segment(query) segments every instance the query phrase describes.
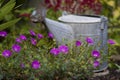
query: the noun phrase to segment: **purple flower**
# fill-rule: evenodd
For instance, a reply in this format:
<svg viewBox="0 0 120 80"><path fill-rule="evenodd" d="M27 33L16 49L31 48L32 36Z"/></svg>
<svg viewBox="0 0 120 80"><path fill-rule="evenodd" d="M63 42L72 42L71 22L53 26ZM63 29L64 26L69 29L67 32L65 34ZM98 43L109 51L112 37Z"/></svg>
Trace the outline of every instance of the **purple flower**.
<svg viewBox="0 0 120 80"><path fill-rule="evenodd" d="M58 55L60 52L58 48L52 48L50 51L50 53L54 55Z"/></svg>
<svg viewBox="0 0 120 80"><path fill-rule="evenodd" d="M31 42L34 46L35 45L37 44L37 40L33 38L31 38Z"/></svg>
<svg viewBox="0 0 120 80"><path fill-rule="evenodd" d="M43 35L42 34L38 34L38 39L42 39L43 37Z"/></svg>
<svg viewBox="0 0 120 80"><path fill-rule="evenodd" d="M3 37L7 36L7 32L3 31L0 31L0 36Z"/></svg>
<svg viewBox="0 0 120 80"><path fill-rule="evenodd" d="M98 61L94 61L93 64L94 67L98 67L100 64L100 62Z"/></svg>
<svg viewBox="0 0 120 80"><path fill-rule="evenodd" d="M21 63L20 66L21 68L25 68L25 64L23 63Z"/></svg>
<svg viewBox="0 0 120 80"><path fill-rule="evenodd" d="M64 45L60 45L59 48L60 52L67 54L69 50L68 46Z"/></svg>
<svg viewBox="0 0 120 80"><path fill-rule="evenodd" d="M18 53L19 51L20 53L21 48L22 47L17 44L14 44L12 47L12 49L13 51Z"/></svg>
<svg viewBox="0 0 120 80"><path fill-rule="evenodd" d="M54 38L54 36L50 31L48 34L49 39L50 38Z"/></svg>
<svg viewBox="0 0 120 80"><path fill-rule="evenodd" d="M21 39L20 38L16 38L16 42L21 43L22 43Z"/></svg>
<svg viewBox="0 0 120 80"><path fill-rule="evenodd" d="M40 68L40 62L38 60L34 60L31 65L33 69L37 69Z"/></svg>
<svg viewBox="0 0 120 80"><path fill-rule="evenodd" d="M81 41L77 40L79 41L76 41L76 46L78 46L76 47L81 46L82 42L81 44Z"/></svg>
<svg viewBox="0 0 120 80"><path fill-rule="evenodd" d="M20 35L20 37L18 37L22 40L27 40L27 39L25 35Z"/></svg>
<svg viewBox="0 0 120 80"><path fill-rule="evenodd" d="M92 56L96 58L99 58L100 56L100 52L96 50L93 50L92 52Z"/></svg>
<svg viewBox="0 0 120 80"><path fill-rule="evenodd" d="M91 45L95 44L94 43L94 40L92 38L88 37L87 36L86 41L87 43Z"/></svg>
<svg viewBox="0 0 120 80"><path fill-rule="evenodd" d="M29 31L32 36L36 36L35 32L32 30Z"/></svg>
<svg viewBox="0 0 120 80"><path fill-rule="evenodd" d="M108 43L112 45L115 44L115 41L111 39L110 40L109 38Z"/></svg>
<svg viewBox="0 0 120 80"><path fill-rule="evenodd" d="M12 54L10 50L5 50L1 53L3 54L1 55L7 58L11 56Z"/></svg>

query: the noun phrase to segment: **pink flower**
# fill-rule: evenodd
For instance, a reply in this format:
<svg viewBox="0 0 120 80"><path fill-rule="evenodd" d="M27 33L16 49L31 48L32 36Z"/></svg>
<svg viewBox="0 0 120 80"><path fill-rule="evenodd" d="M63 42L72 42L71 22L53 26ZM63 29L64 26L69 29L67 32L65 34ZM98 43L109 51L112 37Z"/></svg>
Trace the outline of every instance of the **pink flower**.
<svg viewBox="0 0 120 80"><path fill-rule="evenodd" d="M21 68L25 68L25 64L23 63L21 63L20 66Z"/></svg>
<svg viewBox="0 0 120 80"><path fill-rule="evenodd" d="M3 54L1 55L7 58L11 56L12 54L10 50L5 50L1 53Z"/></svg>
<svg viewBox="0 0 120 80"><path fill-rule="evenodd" d="M16 38L16 42L18 43L22 43L22 40L20 38Z"/></svg>
<svg viewBox="0 0 120 80"><path fill-rule="evenodd" d="M38 60L34 60L31 65L33 69L39 69L40 67L40 62Z"/></svg>
<svg viewBox="0 0 120 80"><path fill-rule="evenodd" d="M93 50L92 52L92 56L96 58L99 58L100 56L100 52L96 50Z"/></svg>
<svg viewBox="0 0 120 80"><path fill-rule="evenodd" d="M69 50L68 46L64 45L60 45L59 48L60 52L65 53L63 54L67 54L69 51Z"/></svg>
<svg viewBox="0 0 120 80"><path fill-rule="evenodd" d="M91 45L95 44L94 43L94 41L91 37L87 37L86 40L87 43Z"/></svg>
<svg viewBox="0 0 120 80"><path fill-rule="evenodd" d="M2 37L6 37L7 36L7 32L5 31L0 31L0 36Z"/></svg>
<svg viewBox="0 0 120 80"><path fill-rule="evenodd" d="M58 55L60 52L58 48L52 48L50 51L50 53L54 55Z"/></svg>
<svg viewBox="0 0 120 80"><path fill-rule="evenodd" d="M31 42L34 46L35 45L37 44L37 40L33 38L31 38Z"/></svg>
<svg viewBox="0 0 120 80"><path fill-rule="evenodd" d="M22 40L27 40L26 36L21 34L19 38Z"/></svg>
<svg viewBox="0 0 120 80"><path fill-rule="evenodd" d="M94 67L98 67L100 64L100 62L98 61L94 61L93 65Z"/></svg>
<svg viewBox="0 0 120 80"><path fill-rule="evenodd" d="M76 40L76 44L77 48L79 46L81 46L82 42L78 40L77 42Z"/></svg>
<svg viewBox="0 0 120 80"><path fill-rule="evenodd" d="M50 31L48 34L49 39L50 38L54 38L54 36Z"/></svg>
<svg viewBox="0 0 120 80"><path fill-rule="evenodd" d="M32 30L29 31L32 36L36 36L35 32Z"/></svg>
<svg viewBox="0 0 120 80"><path fill-rule="evenodd" d="M13 51L18 53L19 52L21 51L21 46L17 45L19 44L14 44L12 47L12 49Z"/></svg>
<svg viewBox="0 0 120 80"><path fill-rule="evenodd" d="M42 34L38 34L38 39L42 39L43 37L43 35Z"/></svg>
<svg viewBox="0 0 120 80"><path fill-rule="evenodd" d="M109 38L108 43L112 45L115 44L115 41L111 39L110 40Z"/></svg>

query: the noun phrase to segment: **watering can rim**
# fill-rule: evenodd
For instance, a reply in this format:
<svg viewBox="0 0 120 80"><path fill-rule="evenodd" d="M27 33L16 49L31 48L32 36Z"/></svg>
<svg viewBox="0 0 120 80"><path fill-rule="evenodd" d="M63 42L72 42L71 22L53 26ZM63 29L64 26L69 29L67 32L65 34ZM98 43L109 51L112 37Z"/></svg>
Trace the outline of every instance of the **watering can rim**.
<svg viewBox="0 0 120 80"><path fill-rule="evenodd" d="M81 23L86 24L95 23L99 23L104 21L105 22L108 20L107 17L103 16L96 15L98 16L94 15L96 16L92 15L72 15L71 14L67 15L61 16L57 19L61 22L66 23L79 24ZM84 18L84 20L80 20L79 18L77 21L77 17L81 18L82 19ZM89 19L89 21L85 20L85 19ZM92 18L93 20L94 21L91 20ZM71 19L69 18L72 17ZM67 21L70 20L72 21ZM73 19L72 20L72 18L73 18ZM95 19L96 19L96 20L95 21ZM73 20L74 20L74 21L73 22Z"/></svg>

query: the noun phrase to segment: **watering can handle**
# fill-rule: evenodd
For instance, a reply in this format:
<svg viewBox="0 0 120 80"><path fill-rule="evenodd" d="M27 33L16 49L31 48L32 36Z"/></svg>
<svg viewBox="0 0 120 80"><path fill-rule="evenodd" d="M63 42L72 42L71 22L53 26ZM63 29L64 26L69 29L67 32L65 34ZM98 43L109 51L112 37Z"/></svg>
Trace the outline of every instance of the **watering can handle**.
<svg viewBox="0 0 120 80"><path fill-rule="evenodd" d="M101 16L101 29L102 31L105 27L105 22L106 20L104 16Z"/></svg>

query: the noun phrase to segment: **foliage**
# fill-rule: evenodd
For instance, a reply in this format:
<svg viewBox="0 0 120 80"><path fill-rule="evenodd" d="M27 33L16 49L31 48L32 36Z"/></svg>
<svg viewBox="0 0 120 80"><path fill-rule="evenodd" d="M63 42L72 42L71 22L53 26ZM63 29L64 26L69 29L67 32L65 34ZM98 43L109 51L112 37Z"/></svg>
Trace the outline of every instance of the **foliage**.
<svg viewBox="0 0 120 80"><path fill-rule="evenodd" d="M119 15L120 11L120 1L118 0L101 0L101 2L103 6L103 8L102 15L106 15L104 16L108 17L109 25L108 23L109 27L109 37L113 39L117 42L118 45L116 46L119 48L118 51L118 53L120 49L119 45L120 47L119 33L120 35L120 25L119 27L120 23L120 13Z"/></svg>
<svg viewBox="0 0 120 80"><path fill-rule="evenodd" d="M102 60L102 50L101 52L100 50L101 54L97 51L95 50L94 52L93 46L94 40L93 42L92 38L86 38L86 41L82 42L78 40L73 42L73 46L70 45L72 44L64 44L68 49L65 48L65 46L60 48L61 44L60 46L57 46L53 38L46 35L41 36L43 37L38 36L38 32L31 30L30 29L29 33L23 34L25 35L21 34L14 35L16 34L11 33L7 35L5 40L0 45L0 54L1 52L0 59L0 65L1 63L0 70L0 75L5 79L13 79L47 79L51 80L56 79L82 79L87 78L91 76L93 72L92 71L99 68L99 66L102 62L101 60L99 65L99 63L94 63L94 59L95 61L98 60L100 57ZM38 65L37 65L33 67L33 61L35 60L39 61ZM9 50L12 54L8 55L10 56L5 55L5 50ZM57 52L51 49L59 49L59 50L57 55L53 55Z"/></svg>
<svg viewBox="0 0 120 80"><path fill-rule="evenodd" d="M118 45L114 40L110 39L108 41L109 45L108 43L108 56L109 68L114 69L118 68L115 66L117 65L114 60L113 58L112 60L112 56L117 55L118 54L116 46Z"/></svg>
<svg viewBox="0 0 120 80"><path fill-rule="evenodd" d="M119 15L120 11L120 4L119 6L120 1L118 0L101 0L103 6L103 10L102 14L108 17L108 18L110 22L109 26L113 27L117 27L120 23L119 18L120 20L120 13ZM110 14L110 12L111 12L111 13Z"/></svg>
<svg viewBox="0 0 120 80"><path fill-rule="evenodd" d="M56 12L51 9L48 9L46 17L50 19L57 20L58 20L58 17L60 17L62 13L61 11L56 11ZM54 16L53 17L53 15L54 15Z"/></svg>
<svg viewBox="0 0 120 80"><path fill-rule="evenodd" d="M14 1L16 0L11 0L5 4L3 5L2 5L4 1L5 0L1 0L0 3L1 4L0 9L0 23L1 23L0 27L0 31L12 26L21 19L14 19L13 21L14 15L12 13L12 11L14 7L16 2Z"/></svg>

